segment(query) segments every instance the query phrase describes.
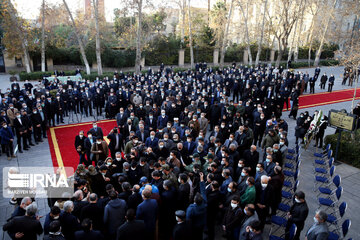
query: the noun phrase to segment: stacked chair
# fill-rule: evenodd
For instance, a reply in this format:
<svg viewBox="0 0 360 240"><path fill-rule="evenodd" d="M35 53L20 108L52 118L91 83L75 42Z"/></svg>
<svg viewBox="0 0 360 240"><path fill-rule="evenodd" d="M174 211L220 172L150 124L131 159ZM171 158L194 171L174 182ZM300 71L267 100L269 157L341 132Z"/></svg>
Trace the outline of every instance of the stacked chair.
<svg viewBox="0 0 360 240"><path fill-rule="evenodd" d="M324 210L328 215L327 222L329 226L330 232L328 240L336 240L345 239L346 236L351 225L351 220L347 219L343 221L343 216L344 216L348 207L346 202L342 202L340 201L343 191L341 184L341 177L335 174L336 167L334 164L334 159L332 156L333 152L329 143L323 153L314 153L315 159L313 163L314 169L314 191L317 192L317 197L319 206L318 209Z"/></svg>

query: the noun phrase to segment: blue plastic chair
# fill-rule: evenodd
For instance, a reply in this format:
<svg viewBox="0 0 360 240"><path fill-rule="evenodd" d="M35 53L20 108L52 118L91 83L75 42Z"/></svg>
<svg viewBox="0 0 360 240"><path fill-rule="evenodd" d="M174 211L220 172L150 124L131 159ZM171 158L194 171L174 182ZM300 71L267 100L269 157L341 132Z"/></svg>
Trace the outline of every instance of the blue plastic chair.
<svg viewBox="0 0 360 240"><path fill-rule="evenodd" d="M331 148L331 144L328 144L326 147L326 148L323 153L314 153L314 156L317 157L323 158L325 154L326 157L326 155L330 149Z"/></svg>
<svg viewBox="0 0 360 240"><path fill-rule="evenodd" d="M341 177L338 175L336 175L333 179L332 183L329 183L328 186L322 187L320 187L318 188L319 192L318 196L322 194L329 195L335 194L336 189L340 186L341 182ZM336 188L332 190L331 185L334 184Z"/></svg>
<svg viewBox="0 0 360 240"><path fill-rule="evenodd" d="M351 227L351 220L348 219L344 221L342 225L342 232L343 238L345 238L348 232L350 227ZM340 238L339 234L333 233L335 232L330 232L328 238L328 240L339 240Z"/></svg>
<svg viewBox="0 0 360 240"><path fill-rule="evenodd" d="M297 144L295 148L291 149L288 148L288 153L291 154L296 154L294 153L298 154L300 152L301 146Z"/></svg>
<svg viewBox="0 0 360 240"><path fill-rule="evenodd" d="M321 174L323 175L328 174L328 170L332 168L330 167L332 167L334 162L334 158L332 156L328 162L328 166L326 167L315 167L314 171L316 175L317 174Z"/></svg>
<svg viewBox="0 0 360 240"><path fill-rule="evenodd" d="M289 240L293 240L297 230L297 228L295 224L292 224L292 225L289 230ZM284 240L285 238L285 233L280 236L281 237L274 235L271 234L272 231L270 231L269 240Z"/></svg>
<svg viewBox="0 0 360 240"><path fill-rule="evenodd" d="M285 178L289 179L287 178L293 178L299 168L300 164L301 164L301 160L299 159L300 160L296 163L296 167L295 171L285 170L284 169L283 173L285 177Z"/></svg>
<svg viewBox="0 0 360 240"><path fill-rule="evenodd" d="M329 173L329 177L325 176L315 176L314 187L314 191L316 191L316 190L319 186L322 187L325 185L329 184L334 174L336 167L333 165L330 169Z"/></svg>
<svg viewBox="0 0 360 240"><path fill-rule="evenodd" d="M335 211L335 212L328 214L327 221L328 222L330 226L334 226L338 233L339 231L339 222L342 218L346 212L347 208L347 204L346 202L342 202L339 206L338 210Z"/></svg>
<svg viewBox="0 0 360 240"><path fill-rule="evenodd" d="M336 205L336 204L340 199L342 195L343 189L341 186L336 190L335 194L336 198L337 199L325 198L318 198L319 204L319 209L322 205L323 206L327 207L326 210L332 207L333 209Z"/></svg>
<svg viewBox="0 0 360 240"><path fill-rule="evenodd" d="M299 184L299 183L298 179L295 183L293 188L292 188L288 191L282 190L281 192L283 200L284 198L284 203L287 204L289 204L293 199L293 195L296 191Z"/></svg>
<svg viewBox="0 0 360 240"><path fill-rule="evenodd" d="M297 180L300 173L300 172L299 168L295 173L293 177L294 178L289 178L288 180L284 180L283 187L288 188L292 188L293 186L293 182L294 184Z"/></svg>
<svg viewBox="0 0 360 240"><path fill-rule="evenodd" d="M323 166L327 164L328 161L332 156L333 151L331 150L324 156L326 157L324 157L320 159L315 159L314 164L317 165L323 165Z"/></svg>

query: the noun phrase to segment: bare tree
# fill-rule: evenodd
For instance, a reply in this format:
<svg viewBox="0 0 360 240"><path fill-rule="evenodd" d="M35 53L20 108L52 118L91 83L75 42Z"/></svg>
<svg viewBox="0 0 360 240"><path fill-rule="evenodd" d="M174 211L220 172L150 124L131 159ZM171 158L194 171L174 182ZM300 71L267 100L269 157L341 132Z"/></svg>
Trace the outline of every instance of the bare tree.
<svg viewBox="0 0 360 240"><path fill-rule="evenodd" d="M265 24L266 13L267 1L269 0L265 0L264 3L264 11L262 20L261 29L260 40L258 42L257 54L256 56L255 65L258 65L259 63L261 52L262 45L264 32Z"/></svg>
<svg viewBox="0 0 360 240"><path fill-rule="evenodd" d="M328 17L326 22L325 25L322 35L321 39L320 44L315 57L314 66L318 66L320 61L320 58L326 34L327 34L327 30L329 26L331 19L331 17L334 11L336 6L337 0L334 0L332 7L328 13Z"/></svg>
<svg viewBox="0 0 360 240"><path fill-rule="evenodd" d="M97 65L97 69L98 75L102 75L103 74L101 56L101 50L99 25L99 21L98 4L98 0L93 0L93 4L95 16L96 37L96 53Z"/></svg>
<svg viewBox="0 0 360 240"><path fill-rule="evenodd" d="M246 14L245 12L242 5L243 3L241 0L239 3L240 8L244 21L245 33L247 48L248 56L250 65L252 65L252 55L250 45L251 44L250 41L248 25L248 18L249 4L248 0L246 0Z"/></svg>
<svg viewBox="0 0 360 240"><path fill-rule="evenodd" d="M74 19L70 10L66 2L66 0L63 0L63 2L66 8L72 23L74 30L75 35L77 39L79 46L81 55L85 65L86 69L86 73L89 74L91 73L90 68L88 61L86 57L84 46L84 45L81 38L80 39L80 35L75 23Z"/></svg>
<svg viewBox="0 0 360 240"><path fill-rule="evenodd" d="M289 36L295 24L302 12L298 10L302 8L296 7L303 4L303 0L280 0L276 2L277 6L276 7L278 12L275 16L271 16L268 11L269 21L271 26L270 30L275 37L277 41L278 47L278 55L276 61L276 66L279 66L284 52L287 49L288 45Z"/></svg>
<svg viewBox="0 0 360 240"><path fill-rule="evenodd" d="M138 14L137 36L136 41L136 51L135 66L135 70L136 74L140 74L141 64L141 42L142 24L142 16L143 0L135 0Z"/></svg>
<svg viewBox="0 0 360 240"><path fill-rule="evenodd" d="M42 22L41 29L42 27L41 40L41 71L44 72L46 71L46 67L45 60L46 62L45 49L45 0L43 0L42 3Z"/></svg>
<svg viewBox="0 0 360 240"><path fill-rule="evenodd" d="M224 33L223 42L221 46L220 59L220 67L223 67L224 65L225 49L227 44L227 40L229 31L229 29L231 22L231 17L233 8L234 0L231 0L228 16L227 21L226 28Z"/></svg>
<svg viewBox="0 0 360 240"><path fill-rule="evenodd" d="M176 0L175 2L179 7L181 15L181 19L182 23L180 25L180 32L181 44L181 48L185 47L184 46L185 38L185 34L186 16L186 0Z"/></svg>
<svg viewBox="0 0 360 240"><path fill-rule="evenodd" d="M193 51L192 34L192 29L191 24L192 20L191 17L191 6L190 1L192 0L188 0L188 12L189 18L188 16L189 21L188 19L189 25L189 41L190 51L190 55L191 69L195 68L194 67L194 55Z"/></svg>

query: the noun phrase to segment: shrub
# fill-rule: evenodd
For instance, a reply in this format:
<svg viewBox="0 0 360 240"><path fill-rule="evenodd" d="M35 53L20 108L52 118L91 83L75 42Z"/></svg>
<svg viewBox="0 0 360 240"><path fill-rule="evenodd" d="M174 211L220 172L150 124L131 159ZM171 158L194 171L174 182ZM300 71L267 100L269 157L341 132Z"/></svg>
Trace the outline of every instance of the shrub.
<svg viewBox="0 0 360 240"><path fill-rule="evenodd" d="M360 139L360 129L357 129L354 140L353 138L352 140L351 134L348 132L343 131L341 135L341 138L339 147L338 158L337 160L351 165L355 167L360 168L360 143L359 145ZM337 140L338 142L338 133L336 134L327 135L324 140L325 144L331 144L331 148L334 152L335 155Z"/></svg>

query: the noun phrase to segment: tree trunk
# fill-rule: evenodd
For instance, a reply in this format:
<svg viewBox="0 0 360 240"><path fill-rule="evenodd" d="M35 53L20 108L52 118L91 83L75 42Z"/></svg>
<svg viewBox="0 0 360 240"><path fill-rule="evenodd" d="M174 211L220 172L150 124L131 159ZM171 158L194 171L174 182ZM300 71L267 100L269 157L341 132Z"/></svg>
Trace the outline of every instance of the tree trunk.
<svg viewBox="0 0 360 240"><path fill-rule="evenodd" d="M142 25L142 0L138 0L137 2L138 6L138 25L137 30L136 49L136 53L135 66L135 70L136 74L140 74L141 62L141 43Z"/></svg>
<svg viewBox="0 0 360 240"><path fill-rule="evenodd" d="M296 33L297 29L298 21L296 21L294 31L292 40L290 45L288 57L288 61L291 60L293 52L293 46L295 41Z"/></svg>
<svg viewBox="0 0 360 240"><path fill-rule="evenodd" d="M93 4L95 16L96 35L96 51L97 67L97 71L99 76L101 76L103 73L102 68L101 53L101 49L99 27L99 23L98 6L98 0L93 0Z"/></svg>
<svg viewBox="0 0 360 240"><path fill-rule="evenodd" d="M45 0L43 0L42 5L42 24L41 29L42 27L41 42L41 71L44 72L46 71L46 67L45 60L46 62L45 49L45 16Z"/></svg>
<svg viewBox="0 0 360 240"><path fill-rule="evenodd" d="M249 60L249 64L252 65L252 56L251 52L250 43L248 27L247 21L248 19L248 4L247 2L246 9L246 16L244 10L241 4L239 5L243 16L244 17L245 33L247 44L247 48Z"/></svg>
<svg viewBox="0 0 360 240"><path fill-rule="evenodd" d="M283 52L280 39L278 39L278 53L276 61L275 66L278 67L280 66L280 62L282 57Z"/></svg>
<svg viewBox="0 0 360 240"><path fill-rule="evenodd" d="M188 16L189 21L188 19L189 25L189 39L190 53L191 69L195 68L194 67L194 55L193 51L192 36L191 17L191 10L190 1L192 0L188 0L188 12L189 18Z"/></svg>
<svg viewBox="0 0 360 240"><path fill-rule="evenodd" d="M71 20L72 24L74 28L74 32L78 42L80 50L81 55L85 65L86 69L86 73L89 74L91 73L90 68L85 52L84 45L80 37L80 35L76 26L75 23L74 19L70 10L66 2L66 0L63 0L63 2L66 8Z"/></svg>
<svg viewBox="0 0 360 240"><path fill-rule="evenodd" d="M335 8L337 1L338 0L334 0L334 2L331 10L328 16L327 22L326 22L324 31L323 32L321 39L320 44L315 57L314 66L317 67L319 65L321 53L327 31L329 25L331 20L331 16Z"/></svg>
<svg viewBox="0 0 360 240"><path fill-rule="evenodd" d="M227 22L227 23L223 38L223 42L221 48L220 62L220 66L223 67L224 65L225 49L227 44L227 40L229 29L229 28L231 21L231 17L232 13L233 5L234 0L232 0L230 6Z"/></svg>
<svg viewBox="0 0 360 240"><path fill-rule="evenodd" d="M31 73L31 68L30 57L27 47L27 42L25 38L22 42L22 46L24 53L24 60L26 71L27 73Z"/></svg>
<svg viewBox="0 0 360 240"><path fill-rule="evenodd" d="M296 43L294 55L294 61L297 62L298 60L298 55L300 40L302 30L303 26L303 18L302 16L300 23L300 29Z"/></svg>
<svg viewBox="0 0 360 240"><path fill-rule="evenodd" d="M261 50L264 32L265 23L266 9L267 4L267 0L265 0L264 5L264 12L262 21L261 32L260 39L258 43L257 55L256 56L255 65L257 66L259 63L261 52Z"/></svg>
<svg viewBox="0 0 360 240"><path fill-rule="evenodd" d="M185 32L186 19L185 21L186 9L186 0L181 0L182 2L180 3L181 7L180 6L181 10L182 18L181 35L181 48L185 47L184 46Z"/></svg>
<svg viewBox="0 0 360 240"><path fill-rule="evenodd" d="M210 15L211 7L210 0L208 0L208 8L207 15L208 27L210 24Z"/></svg>

